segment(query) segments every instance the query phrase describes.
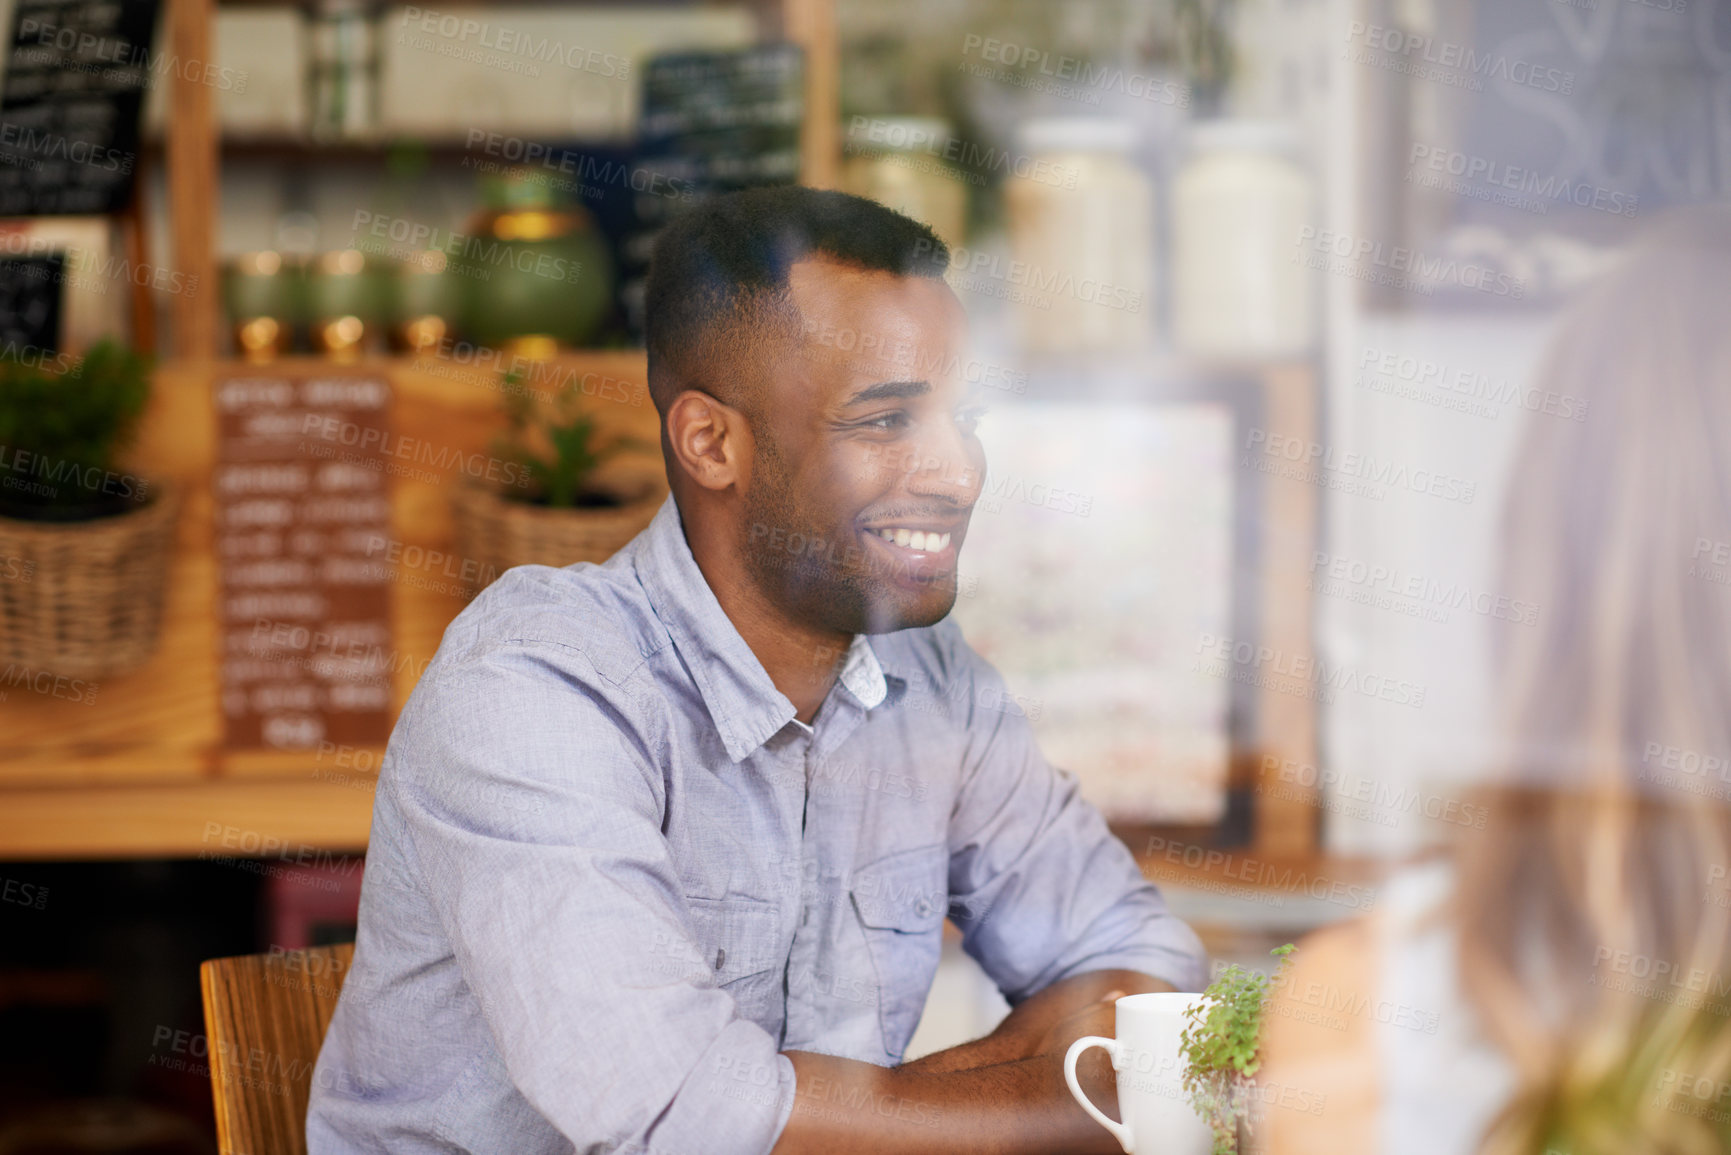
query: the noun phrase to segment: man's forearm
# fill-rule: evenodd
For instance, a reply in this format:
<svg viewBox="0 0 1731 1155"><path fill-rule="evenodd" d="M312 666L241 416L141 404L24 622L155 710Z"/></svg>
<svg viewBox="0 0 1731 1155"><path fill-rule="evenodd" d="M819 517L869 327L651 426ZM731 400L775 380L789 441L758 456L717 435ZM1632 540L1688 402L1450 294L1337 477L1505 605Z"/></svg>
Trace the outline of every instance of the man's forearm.
<svg viewBox="0 0 1731 1155"><path fill-rule="evenodd" d="M1125 970L1107 970L1080 974L1053 984L1018 1004L995 1030L983 1038L939 1051L904 1065L902 1069L933 1074L970 1069L1025 1059L1033 1055L1044 1037L1055 1024L1114 989L1127 994L1173 990L1170 984L1140 972Z"/></svg>
<svg viewBox="0 0 1731 1155"><path fill-rule="evenodd" d="M1120 994L1170 989L1168 984L1137 971L1101 971L1064 979L1022 1002L990 1036L893 1069L819 1054L788 1052L796 1076L795 1105L773 1155L848 1155L911 1155L916 1152L977 1153L1110 1152L1117 1148L1110 1134L1085 1115L1071 1097L1063 1077L1063 1055L1075 1038L1091 1034L1113 1035L1114 998ZM1115 1073L1104 1051L1090 1050L1078 1064L1078 1077L1097 1104L1111 1111L1116 1102Z"/></svg>
<svg viewBox="0 0 1731 1155"><path fill-rule="evenodd" d="M969 1070L935 1073L907 1067L888 1069L824 1055L788 1052L796 1070L797 1088L793 1110L772 1155L972 1155L1050 1155L1062 1153L1109 1155L1118 1149L1115 1139L1077 1107L1061 1078L1062 1055L1046 1055ZM1102 1062L1078 1073L1095 1101L1108 1108L1116 1102L1111 1065Z"/></svg>
<svg viewBox="0 0 1731 1155"><path fill-rule="evenodd" d="M1029 1036L1022 1024L1016 1022L1014 1009L995 1030L984 1037L941 1050L904 1064L900 1069L932 1074L974 1069L1029 1058L1040 1035Z"/></svg>

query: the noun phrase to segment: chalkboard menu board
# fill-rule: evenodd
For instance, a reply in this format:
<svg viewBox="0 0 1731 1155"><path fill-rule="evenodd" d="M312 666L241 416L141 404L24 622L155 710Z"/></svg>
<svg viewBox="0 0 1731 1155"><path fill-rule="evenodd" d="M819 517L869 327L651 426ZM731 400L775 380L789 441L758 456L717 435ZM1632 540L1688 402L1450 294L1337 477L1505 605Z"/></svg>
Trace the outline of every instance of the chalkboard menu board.
<svg viewBox="0 0 1731 1155"><path fill-rule="evenodd" d="M711 195L755 186L796 183L800 171L800 133L804 110L804 55L799 45L784 42L737 50L677 53L651 58L644 70L638 163L648 188L673 192L632 198L637 221L623 248L621 292L632 334L641 340L643 288L653 237L677 214Z"/></svg>
<svg viewBox="0 0 1731 1155"><path fill-rule="evenodd" d="M167 82L185 66L203 70L204 64L151 55L151 44L159 0L18 0L8 42L8 63L0 96L0 216L81 215L118 213L132 198L143 96L148 84Z"/></svg>
<svg viewBox="0 0 1731 1155"><path fill-rule="evenodd" d="M213 474L215 546L221 572L222 694L226 747L308 749L324 741L355 745L381 745L390 735L392 674L397 666L390 627L390 570L377 561L391 538L390 504L385 471L391 389L379 376L306 371L301 376L248 374L217 381L214 394L219 420L218 460Z"/></svg>
<svg viewBox="0 0 1731 1155"><path fill-rule="evenodd" d="M38 352L58 352L61 327L61 286L64 269L64 257L59 253L41 257L0 260L0 358L28 361Z"/></svg>

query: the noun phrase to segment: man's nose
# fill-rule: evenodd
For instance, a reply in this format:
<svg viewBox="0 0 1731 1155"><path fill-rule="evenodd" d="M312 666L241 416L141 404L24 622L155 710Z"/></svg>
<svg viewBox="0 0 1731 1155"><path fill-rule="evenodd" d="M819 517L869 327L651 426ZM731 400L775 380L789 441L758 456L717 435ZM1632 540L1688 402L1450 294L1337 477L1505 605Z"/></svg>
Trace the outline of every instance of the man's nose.
<svg viewBox="0 0 1731 1155"><path fill-rule="evenodd" d="M983 487L984 455L973 442L951 426L920 439L920 443L910 447L905 463L907 491L912 495L938 497L963 506L973 505Z"/></svg>

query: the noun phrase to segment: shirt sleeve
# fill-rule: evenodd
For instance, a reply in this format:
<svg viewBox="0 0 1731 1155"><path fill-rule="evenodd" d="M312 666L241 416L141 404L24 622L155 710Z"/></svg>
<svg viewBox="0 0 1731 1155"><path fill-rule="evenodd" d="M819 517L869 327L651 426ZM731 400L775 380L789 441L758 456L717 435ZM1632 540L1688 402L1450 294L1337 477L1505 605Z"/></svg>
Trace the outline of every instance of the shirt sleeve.
<svg viewBox="0 0 1731 1155"><path fill-rule="evenodd" d="M630 723L632 701L574 650L539 642L496 647L423 677L399 728L411 738L394 755L381 786L401 812L417 872L512 1082L528 1102L583 1152L710 1152L751 1155L769 1152L792 1110L795 1079L792 1065L762 1028L741 1017L702 957L691 915L660 829L665 790Z"/></svg>
<svg viewBox="0 0 1731 1155"><path fill-rule="evenodd" d="M1096 808L1082 798L1075 775L1053 767L1038 749L1028 718L995 669L962 641L958 630L952 668L962 683L951 690L952 700L960 702L967 735L960 790L949 825L951 918L963 933L963 944L1013 1004L1071 975L1107 969L1133 969L1167 982L1180 991L1200 991L1206 983L1206 955L1194 931L1169 911L1157 888L1145 879L1128 849L1111 833Z"/></svg>

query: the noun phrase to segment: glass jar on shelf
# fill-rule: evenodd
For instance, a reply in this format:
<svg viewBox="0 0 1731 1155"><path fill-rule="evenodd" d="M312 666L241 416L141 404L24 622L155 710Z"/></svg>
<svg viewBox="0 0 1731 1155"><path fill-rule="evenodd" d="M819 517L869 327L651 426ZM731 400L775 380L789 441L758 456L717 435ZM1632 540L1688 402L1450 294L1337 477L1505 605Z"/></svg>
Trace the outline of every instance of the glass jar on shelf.
<svg viewBox="0 0 1731 1155"><path fill-rule="evenodd" d="M959 247L965 237L968 192L960 175L947 161L953 135L947 122L937 117L861 117L852 118L845 143L842 177L843 190L877 202L927 225L952 249Z"/></svg>
<svg viewBox="0 0 1731 1155"><path fill-rule="evenodd" d="M1136 124L1126 119L1062 117L1031 120L1021 127L1017 173L1006 182L1005 197L1014 267L1004 294L1016 302L1024 348L1031 353L1133 353L1147 348L1152 338L1155 192L1151 181L1132 157L1139 139Z"/></svg>
<svg viewBox="0 0 1731 1155"><path fill-rule="evenodd" d="M318 254L310 266L306 290L311 341L316 351L338 359L351 359L364 353L379 352L382 346L383 326L388 315L389 283L388 262L354 248Z"/></svg>
<svg viewBox="0 0 1731 1155"><path fill-rule="evenodd" d="M394 314L391 336L393 347L399 351L418 354L437 349L455 330L455 322L460 310L459 288L445 252L439 249L429 249L412 253L401 262L396 271Z"/></svg>
<svg viewBox="0 0 1731 1155"><path fill-rule="evenodd" d="M294 266L273 249L235 255L224 260L222 267L223 303L236 351L248 361L265 362L288 352L292 346L298 317Z"/></svg>
<svg viewBox="0 0 1731 1155"><path fill-rule="evenodd" d="M1197 124L1191 131L1188 158L1172 184L1172 316L1174 345L1185 354L1210 358L1267 359L1300 355L1313 347L1316 319L1314 276L1297 251L1302 229L1312 221L1313 197L1310 178L1300 161L1300 139L1294 127L1278 122L1223 120Z"/></svg>

